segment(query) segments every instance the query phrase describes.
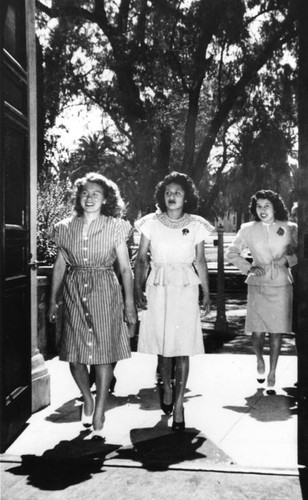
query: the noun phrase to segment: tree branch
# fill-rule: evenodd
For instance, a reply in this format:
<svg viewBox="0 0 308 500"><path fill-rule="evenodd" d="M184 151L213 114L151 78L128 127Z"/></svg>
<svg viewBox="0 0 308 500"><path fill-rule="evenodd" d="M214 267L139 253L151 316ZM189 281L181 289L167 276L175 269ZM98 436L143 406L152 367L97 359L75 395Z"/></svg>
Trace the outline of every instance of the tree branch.
<svg viewBox="0 0 308 500"><path fill-rule="evenodd" d="M260 52L255 59L251 59L247 64L242 76L234 86L229 91L225 99L217 111L211 123L210 128L200 149L196 161L194 171L194 181L198 184L201 180L205 172L206 168L205 162L208 157L209 153L215 142L216 137L221 126L231 110L235 105L237 100L242 94L245 88L267 61L277 48L293 38L296 32L293 14L290 14L281 25L280 29L273 36Z"/></svg>
<svg viewBox="0 0 308 500"><path fill-rule="evenodd" d="M54 18L61 16L67 17L66 16L76 17L80 17L88 20L91 22L97 22L96 19L95 12L91 12L83 8L74 6L73 5L69 6L65 5L60 7L58 6L51 8L48 7L39 0L36 0L36 7L41 11L48 15L49 17Z"/></svg>

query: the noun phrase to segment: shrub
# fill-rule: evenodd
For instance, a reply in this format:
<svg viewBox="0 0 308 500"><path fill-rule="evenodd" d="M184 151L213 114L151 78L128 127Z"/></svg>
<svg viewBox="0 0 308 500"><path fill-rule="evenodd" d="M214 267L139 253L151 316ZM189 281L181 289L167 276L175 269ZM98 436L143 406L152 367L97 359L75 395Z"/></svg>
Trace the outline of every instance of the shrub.
<svg viewBox="0 0 308 500"><path fill-rule="evenodd" d="M57 250L55 245L50 238L50 231L54 223L67 217L72 214L71 191L71 185L69 181L59 180L51 175L40 180L38 184L37 217L37 259L41 265L53 265L56 257Z"/></svg>

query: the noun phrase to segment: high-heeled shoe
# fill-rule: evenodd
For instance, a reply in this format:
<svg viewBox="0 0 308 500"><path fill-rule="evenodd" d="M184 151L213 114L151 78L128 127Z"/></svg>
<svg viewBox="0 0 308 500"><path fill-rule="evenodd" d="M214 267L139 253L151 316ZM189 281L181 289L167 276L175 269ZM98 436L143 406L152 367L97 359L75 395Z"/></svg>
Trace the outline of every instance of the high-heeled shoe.
<svg viewBox="0 0 308 500"><path fill-rule="evenodd" d="M271 387L267 387L266 390L266 394L269 395L276 395L276 391L275 386L269 386Z"/></svg>
<svg viewBox="0 0 308 500"><path fill-rule="evenodd" d="M102 430L93 430L91 434L91 438L89 439L96 440L105 440L105 434L104 429L100 429Z"/></svg>
<svg viewBox="0 0 308 500"><path fill-rule="evenodd" d="M184 408L182 412L183 420L180 422L178 422L173 419L172 428L173 431L180 432L184 431L185 427L184 410Z"/></svg>
<svg viewBox="0 0 308 500"><path fill-rule="evenodd" d="M83 426L87 428L92 426L92 422L94 411L94 406L93 409L92 414L88 416L86 414L85 416L84 408L84 404L82 404L81 413L81 421L83 425Z"/></svg>
<svg viewBox="0 0 308 500"><path fill-rule="evenodd" d="M99 430L94 430L88 435L83 439L87 440L92 440L101 441L105 441L105 439L106 439L104 430L103 428Z"/></svg>
<svg viewBox="0 0 308 500"><path fill-rule="evenodd" d="M162 387L161 389L160 395L161 399L161 408L166 415L171 415L171 414L173 410L173 402L172 402L168 404L164 403L164 390Z"/></svg>
<svg viewBox="0 0 308 500"><path fill-rule="evenodd" d="M164 413L169 416L170 415L172 414L173 408L173 403L167 404L166 405L163 401L161 404L161 407Z"/></svg>

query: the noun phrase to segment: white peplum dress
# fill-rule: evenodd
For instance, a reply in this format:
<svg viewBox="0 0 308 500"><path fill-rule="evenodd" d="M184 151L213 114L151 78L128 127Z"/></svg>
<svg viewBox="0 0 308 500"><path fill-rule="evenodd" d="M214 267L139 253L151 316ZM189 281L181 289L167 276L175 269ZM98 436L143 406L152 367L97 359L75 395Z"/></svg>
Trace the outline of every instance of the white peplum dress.
<svg viewBox="0 0 308 500"><path fill-rule="evenodd" d="M213 231L214 227L202 217L186 213L180 220L173 221L169 219L166 213L153 213L142 218L135 224L137 229L150 241L151 269L146 283L147 309L141 312L138 345L138 352L160 355L168 357L196 355L204 353L204 349L199 308L199 289L200 281L194 266L196 255L196 245L201 242Z"/></svg>

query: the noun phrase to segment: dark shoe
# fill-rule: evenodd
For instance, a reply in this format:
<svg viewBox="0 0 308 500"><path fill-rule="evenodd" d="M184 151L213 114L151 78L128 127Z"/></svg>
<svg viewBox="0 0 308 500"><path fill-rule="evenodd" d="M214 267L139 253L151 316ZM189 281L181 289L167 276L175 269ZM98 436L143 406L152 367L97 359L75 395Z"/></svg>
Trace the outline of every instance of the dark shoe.
<svg viewBox="0 0 308 500"><path fill-rule="evenodd" d="M183 416L183 420L180 422L176 422L174 419L172 425L172 430L177 432L181 432L184 431L185 427L184 413L184 409L182 414Z"/></svg>
<svg viewBox="0 0 308 500"><path fill-rule="evenodd" d="M163 411L166 415L171 415L173 410L173 403L167 404L166 405L163 401L161 404L161 407Z"/></svg>
<svg viewBox="0 0 308 500"><path fill-rule="evenodd" d="M170 415L172 413L173 409L173 402L172 402L168 404L164 403L164 390L162 386L161 385L160 392L160 400L161 408L166 415Z"/></svg>

